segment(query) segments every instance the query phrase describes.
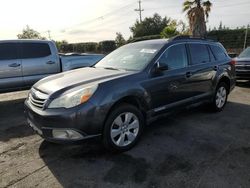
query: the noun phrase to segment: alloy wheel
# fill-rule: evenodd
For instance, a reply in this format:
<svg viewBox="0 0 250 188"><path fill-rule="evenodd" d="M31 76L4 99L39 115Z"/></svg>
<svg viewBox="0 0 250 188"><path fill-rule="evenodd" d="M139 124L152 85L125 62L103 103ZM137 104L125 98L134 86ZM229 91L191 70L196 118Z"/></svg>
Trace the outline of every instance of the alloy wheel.
<svg viewBox="0 0 250 188"><path fill-rule="evenodd" d="M128 145L132 143L136 138L139 132L139 121L138 117L134 114L130 112L126 112L117 116L113 122L111 126L110 133L112 141L115 145L119 147L123 147Z"/></svg>
<svg viewBox="0 0 250 188"><path fill-rule="evenodd" d="M216 105L218 108L222 108L224 105L226 101L227 95L227 91L225 87L221 86L222 87L218 88L216 95Z"/></svg>

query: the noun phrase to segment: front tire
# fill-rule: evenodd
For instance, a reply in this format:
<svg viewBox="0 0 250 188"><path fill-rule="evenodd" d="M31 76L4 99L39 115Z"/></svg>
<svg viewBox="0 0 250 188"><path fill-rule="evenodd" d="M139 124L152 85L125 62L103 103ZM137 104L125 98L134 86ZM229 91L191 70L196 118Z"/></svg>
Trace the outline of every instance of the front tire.
<svg viewBox="0 0 250 188"><path fill-rule="evenodd" d="M213 111L218 112L222 111L225 106L227 102L229 92L227 84L223 83L225 82L220 82L222 83L219 83L216 89L216 90L213 100L212 105L211 103L212 109Z"/></svg>
<svg viewBox="0 0 250 188"><path fill-rule="evenodd" d="M138 141L141 135L143 129L144 123L144 119L142 114L139 109L132 105L126 104L123 104L116 106L111 112L108 117L104 126L103 139L103 143L104 145L108 150L122 152L122 151L126 151L132 148Z"/></svg>

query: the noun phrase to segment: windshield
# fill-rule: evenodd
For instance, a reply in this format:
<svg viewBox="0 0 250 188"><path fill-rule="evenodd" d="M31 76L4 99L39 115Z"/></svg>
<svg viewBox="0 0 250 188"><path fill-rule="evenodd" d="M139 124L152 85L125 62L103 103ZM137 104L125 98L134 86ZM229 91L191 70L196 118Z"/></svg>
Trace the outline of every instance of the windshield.
<svg viewBox="0 0 250 188"><path fill-rule="evenodd" d="M246 48L239 56L240 58L244 58L249 57L250 59L250 47Z"/></svg>
<svg viewBox="0 0 250 188"><path fill-rule="evenodd" d="M152 44L145 42L138 42L140 43L135 43L129 44L119 48L108 55L98 62L94 67L100 68L115 69L119 69L137 71L141 70L154 58L158 51L162 48L164 44L162 43L156 43Z"/></svg>

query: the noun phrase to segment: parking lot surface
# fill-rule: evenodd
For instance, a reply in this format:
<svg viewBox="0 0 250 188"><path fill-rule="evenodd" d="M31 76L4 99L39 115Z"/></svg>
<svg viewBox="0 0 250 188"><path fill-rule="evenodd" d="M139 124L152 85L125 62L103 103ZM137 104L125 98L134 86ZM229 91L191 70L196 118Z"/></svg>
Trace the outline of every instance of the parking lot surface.
<svg viewBox="0 0 250 188"><path fill-rule="evenodd" d="M28 91L0 94L0 187L97 187L146 187L151 188L164 187L227 187L250 187L250 82L246 83L240 83L229 97L229 102L223 112L217 113L211 113L203 106L183 111L157 121L147 127L141 140L136 147L129 151L121 154L113 154L104 150L101 144L97 141L88 142L81 145L56 145L44 141L27 126L23 113L23 103Z"/></svg>

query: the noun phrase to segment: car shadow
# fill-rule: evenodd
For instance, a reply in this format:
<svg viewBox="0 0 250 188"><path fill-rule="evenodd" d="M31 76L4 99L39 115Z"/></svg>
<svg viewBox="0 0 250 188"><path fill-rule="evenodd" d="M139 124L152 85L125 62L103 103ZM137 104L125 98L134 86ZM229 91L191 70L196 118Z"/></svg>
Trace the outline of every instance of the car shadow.
<svg viewBox="0 0 250 188"><path fill-rule="evenodd" d="M113 153L106 151L98 140L90 141L80 145L61 145L49 143L45 141L40 145L39 152L40 156L54 176L63 187L163 187L167 184L171 187L192 187L197 184L206 171L211 168L221 168L218 171L222 177L225 173L228 177L227 169L224 165L223 161L236 165L235 169L237 169L237 157L241 156L241 160L249 162L250 158L250 152L245 152L246 149L240 153L228 151L230 155L225 161L223 155L230 144L235 144L235 147L246 148L250 140L249 136L250 132L249 116L250 106L244 104L229 102L223 112L217 113L211 113L207 110L207 106L203 106L193 109L183 111L158 120L146 127L140 142L132 150L122 153ZM230 182L236 176L238 177L237 181L249 181L240 177L240 171L235 170L226 181ZM215 160L221 159L221 166L213 166ZM247 165L240 164L243 169L247 170ZM203 177L203 180L206 184L206 177Z"/></svg>
<svg viewBox="0 0 250 188"><path fill-rule="evenodd" d="M24 100L26 99L19 99L17 100L5 101L1 101L0 104L0 141L6 142L13 138L20 138L29 136L33 134L34 134L32 130L27 127L27 124L24 115Z"/></svg>

